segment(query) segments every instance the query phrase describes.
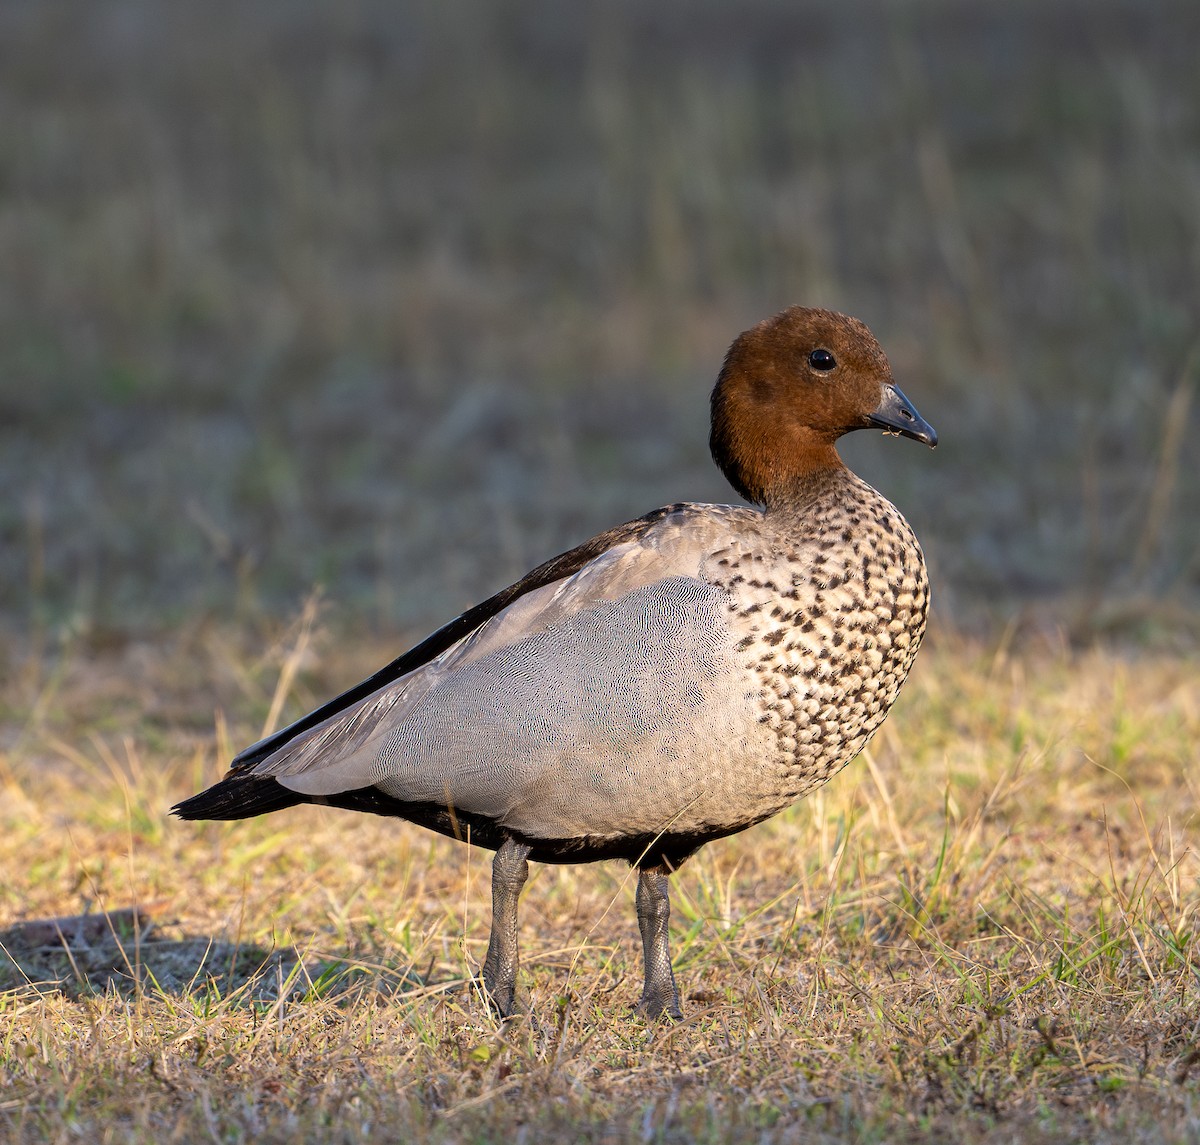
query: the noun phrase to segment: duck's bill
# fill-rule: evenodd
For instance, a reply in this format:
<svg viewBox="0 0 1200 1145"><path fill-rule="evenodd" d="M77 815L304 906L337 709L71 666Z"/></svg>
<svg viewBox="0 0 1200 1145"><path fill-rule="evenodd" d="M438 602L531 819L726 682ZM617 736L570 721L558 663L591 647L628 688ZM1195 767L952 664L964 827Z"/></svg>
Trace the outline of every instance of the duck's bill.
<svg viewBox="0 0 1200 1145"><path fill-rule="evenodd" d="M931 447L936 447L938 438L935 430L923 419L909 400L898 387L890 384L884 386L882 399L875 411L866 417L864 425L882 429L885 433L907 437L924 443Z"/></svg>

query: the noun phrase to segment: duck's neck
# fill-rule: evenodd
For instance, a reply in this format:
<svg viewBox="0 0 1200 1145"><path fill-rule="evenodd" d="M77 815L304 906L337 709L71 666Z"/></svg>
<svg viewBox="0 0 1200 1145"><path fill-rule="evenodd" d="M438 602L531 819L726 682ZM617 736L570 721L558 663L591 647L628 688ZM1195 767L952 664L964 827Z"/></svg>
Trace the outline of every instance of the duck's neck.
<svg viewBox="0 0 1200 1145"><path fill-rule="evenodd" d="M806 467L803 471L788 475L787 479L779 482L766 491L764 499L764 511L767 518L785 527L789 521L809 521L816 506L838 496L857 480L852 473L842 462L831 446L832 464Z"/></svg>
<svg viewBox="0 0 1200 1145"><path fill-rule="evenodd" d="M789 468L775 475L775 479L764 489L763 502L768 512L788 507L802 506L824 495L834 488L844 483L853 477L832 445L819 453L815 451L804 459L805 464Z"/></svg>

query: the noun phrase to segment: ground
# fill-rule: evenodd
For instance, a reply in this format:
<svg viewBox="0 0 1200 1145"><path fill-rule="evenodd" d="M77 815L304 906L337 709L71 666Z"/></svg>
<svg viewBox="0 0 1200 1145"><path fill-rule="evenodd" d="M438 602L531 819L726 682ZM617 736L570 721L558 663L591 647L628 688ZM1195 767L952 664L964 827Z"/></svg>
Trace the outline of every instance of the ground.
<svg viewBox="0 0 1200 1145"><path fill-rule="evenodd" d="M687 1016L679 1025L648 1026L631 1014L641 985L631 872L621 864L535 868L522 904L524 1015L502 1025L470 986L487 942L488 855L391 821L307 807L248 823L192 825L167 820L164 808L220 772L231 729L179 729L173 710L197 673L238 674L262 712L296 648L297 628L269 663L250 663L226 632L195 632L172 649L134 647L80 659L28 696L33 718L5 762L1 910L31 919L138 906L147 918L60 939L4 934L5 1116L14 1139L85 1138L355 1139L362 1133L456 1141L571 1132L577 1140L810 1139L1185 1140L1196 1133L1192 1073L1200 1059L1197 969L1194 745L1200 729L1200 687L1193 664L1152 652L1075 651L1036 640L1021 650L934 634L908 690L871 751L815 796L763 826L707 848L674 879L673 946ZM328 692L346 656L320 656L319 671L299 672L304 691ZM128 708L153 734L95 730Z"/></svg>

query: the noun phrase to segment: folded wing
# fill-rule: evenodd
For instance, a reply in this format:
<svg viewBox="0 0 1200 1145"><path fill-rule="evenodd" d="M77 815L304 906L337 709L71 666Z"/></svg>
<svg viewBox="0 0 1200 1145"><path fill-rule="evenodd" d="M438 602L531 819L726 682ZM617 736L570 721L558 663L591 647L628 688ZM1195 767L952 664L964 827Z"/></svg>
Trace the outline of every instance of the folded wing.
<svg viewBox="0 0 1200 1145"><path fill-rule="evenodd" d="M481 815L514 830L545 837L608 833L640 825L656 831L704 777L705 761L683 756L706 738L735 736L737 719L725 695L734 653L728 629L726 593L703 578L702 566L739 518L756 513L737 507L685 505L675 507L642 530L595 555L570 575L527 591L436 656L297 734L244 770L312 798L373 787L402 802L438 804Z"/></svg>

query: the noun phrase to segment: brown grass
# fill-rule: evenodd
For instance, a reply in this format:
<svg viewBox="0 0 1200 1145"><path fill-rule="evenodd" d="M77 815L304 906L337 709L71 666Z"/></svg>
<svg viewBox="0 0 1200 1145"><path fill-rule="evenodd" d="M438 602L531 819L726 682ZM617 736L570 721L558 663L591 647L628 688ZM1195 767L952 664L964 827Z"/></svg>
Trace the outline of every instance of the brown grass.
<svg viewBox="0 0 1200 1145"><path fill-rule="evenodd" d="M1189 842L1197 806L1194 747L1200 728L1200 690L1193 664L1168 655L1067 651L1033 642L1008 649L936 637L873 751L813 798L745 835L708 847L674 879L673 945L687 1013L682 1025L652 1029L630 1015L641 973L629 872L618 864L536 869L523 901L522 934L530 1014L500 1026L466 982L480 967L489 916L487 855L393 822L309 808L240 824L188 825L165 819L165 806L219 773L231 739L223 714L209 733L176 725L173 690L224 661L251 685L237 707L267 707L299 627L258 671L227 631L77 661L26 694L32 716L3 757L0 919L56 916L141 904L155 919L150 930L31 947L6 942L1 1114L11 1139L356 1139L364 1135L495 1141L561 1135L584 1141L789 1139L1182 1140L1197 1132L1193 1109L1198 1042L1197 857ZM304 675L304 690L330 691L340 671L337 657L319 657ZM106 711L143 707L146 732L98 731ZM259 730L242 719L231 737L239 743Z"/></svg>

